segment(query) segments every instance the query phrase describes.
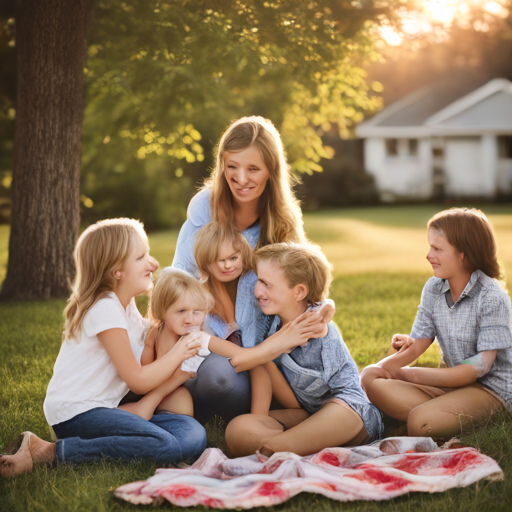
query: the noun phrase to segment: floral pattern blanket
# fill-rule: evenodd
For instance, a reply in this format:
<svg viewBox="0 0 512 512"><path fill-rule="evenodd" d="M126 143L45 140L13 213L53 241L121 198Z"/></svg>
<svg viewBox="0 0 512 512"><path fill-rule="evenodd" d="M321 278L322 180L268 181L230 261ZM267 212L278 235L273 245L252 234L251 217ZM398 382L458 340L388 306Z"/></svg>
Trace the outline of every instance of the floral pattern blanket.
<svg viewBox="0 0 512 512"><path fill-rule="evenodd" d="M135 504L157 504L166 500L177 506L192 506L201 505L212 508L239 509L277 505L302 492L317 493L338 501L368 500L386 500L411 492L441 492L451 488L467 486L481 479L503 479L503 473L496 461L471 447L459 447L455 439L440 448L431 438L386 438L372 445L350 448L327 448L316 454L304 457L288 452L276 453L269 458L260 454L232 459L227 458L220 449L208 448L192 466L184 468L157 469L156 474L145 481L135 482L121 486L115 492L115 496Z"/></svg>

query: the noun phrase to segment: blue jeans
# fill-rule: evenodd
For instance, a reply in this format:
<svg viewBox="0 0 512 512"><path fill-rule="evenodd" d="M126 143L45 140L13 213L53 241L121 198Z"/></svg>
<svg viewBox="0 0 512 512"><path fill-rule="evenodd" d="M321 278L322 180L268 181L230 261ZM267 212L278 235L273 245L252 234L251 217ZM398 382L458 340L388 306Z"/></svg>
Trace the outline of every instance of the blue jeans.
<svg viewBox="0 0 512 512"><path fill-rule="evenodd" d="M227 423L236 416L250 412L251 402L251 395L250 378L248 372L237 373L227 358L211 352L205 359L199 368L196 377L188 380L185 384L192 396L194 404L194 415L203 425L214 415L220 416Z"/></svg>
<svg viewBox="0 0 512 512"><path fill-rule="evenodd" d="M191 462L198 458L206 446L206 431L196 420L188 416L172 414L163 414L155 415L148 421L126 411L118 409L95 408L53 426L55 433L59 439L56 443L56 458L58 463L92 461L103 456L118 459L128 460L137 458L155 461L159 464L165 465L183 462Z"/></svg>

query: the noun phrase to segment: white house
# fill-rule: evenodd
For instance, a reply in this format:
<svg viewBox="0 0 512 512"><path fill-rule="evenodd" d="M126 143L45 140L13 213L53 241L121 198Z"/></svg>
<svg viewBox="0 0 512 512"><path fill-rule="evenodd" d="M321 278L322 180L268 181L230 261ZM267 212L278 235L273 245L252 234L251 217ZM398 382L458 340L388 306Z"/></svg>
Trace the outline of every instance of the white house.
<svg viewBox="0 0 512 512"><path fill-rule="evenodd" d="M495 79L465 94L460 94L465 84L439 83L413 92L357 126L355 134L364 139L365 168L375 179L383 200L391 201L399 199L427 199L435 197L462 198L466 197L493 198L497 195L512 193L512 82L505 79Z"/></svg>

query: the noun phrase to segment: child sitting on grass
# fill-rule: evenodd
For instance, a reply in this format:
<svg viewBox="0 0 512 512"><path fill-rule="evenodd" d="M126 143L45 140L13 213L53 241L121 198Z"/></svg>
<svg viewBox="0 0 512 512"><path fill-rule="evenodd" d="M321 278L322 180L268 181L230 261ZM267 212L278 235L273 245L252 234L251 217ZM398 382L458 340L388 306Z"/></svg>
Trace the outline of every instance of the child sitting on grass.
<svg viewBox="0 0 512 512"><path fill-rule="evenodd" d="M171 267L161 271L157 281L152 292L148 312L152 324L145 338L144 349L141 356L141 364L146 365L161 358L175 347L180 338L201 328L206 315L214 305L214 300L205 288L194 278L184 271ZM168 380L144 396L137 402L126 403L118 407L148 420L156 413L168 412L192 416L194 412L192 398L188 390L182 386L195 373L196 367L191 367L186 371L191 359L198 358L197 364L201 364L201 357L209 353L204 346L199 354L185 361L172 375Z"/></svg>
<svg viewBox="0 0 512 512"><path fill-rule="evenodd" d="M301 320L301 315L312 305L325 299L331 281L330 266L320 249L310 244L281 243L266 246L255 252L257 279L255 294L263 313L275 316L270 328L261 337L267 339L254 348L242 349L231 360L237 371L247 370L272 359L279 353L278 365L292 389L302 409L271 411L270 415L248 414L239 416L231 421L226 430L226 443L235 456L249 455L257 450L266 455L279 451L288 451L307 456L328 447L365 444L380 437L382 430L381 413L369 401L361 386L358 369L334 323L329 322L327 334L309 341L300 336L287 348L281 344L276 355L276 334Z"/></svg>
<svg viewBox="0 0 512 512"><path fill-rule="evenodd" d="M494 411L507 408L512 412L512 342L510 297L499 281L503 276L497 257L497 248L491 226L484 214L477 209L456 208L440 212L428 221L428 240L430 248L426 257L432 267L434 275L425 284L416 316L410 335L394 334L391 347L400 351L365 369L362 375L362 382L371 401L390 417L406 422L409 435L448 439L470 426L485 422ZM436 337L448 368L412 368L407 366L427 350Z"/></svg>
<svg viewBox="0 0 512 512"><path fill-rule="evenodd" d="M117 407L130 388L134 393L145 394L158 387L172 376L183 361L197 354L201 346L195 332L178 341L165 355L141 367L142 339L145 323L136 306L134 297L146 292L152 285L151 274L158 266L150 259L148 240L141 223L132 219L108 219L89 226L80 236L75 249L76 276L65 312L65 322L63 340L44 402L45 417L59 439L54 443L46 442L30 432L25 432L21 446L15 454L0 456L0 476L10 477L32 470L33 464L45 464L92 461L105 457L128 460L145 459L164 465L195 460L207 446L205 429L191 417L177 414L154 415L148 421Z"/></svg>

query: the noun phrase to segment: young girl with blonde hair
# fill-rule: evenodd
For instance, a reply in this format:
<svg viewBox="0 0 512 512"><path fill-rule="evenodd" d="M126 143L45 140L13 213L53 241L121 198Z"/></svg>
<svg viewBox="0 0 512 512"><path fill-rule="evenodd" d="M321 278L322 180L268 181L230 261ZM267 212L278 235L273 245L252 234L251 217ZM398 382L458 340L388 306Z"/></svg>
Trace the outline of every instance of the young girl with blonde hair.
<svg viewBox="0 0 512 512"><path fill-rule="evenodd" d="M479 209L455 208L437 213L428 223L428 240L430 247L426 258L432 266L434 276L427 281L410 335L394 334L391 346L399 352L365 369L362 375L362 382L371 401L390 417L407 422L409 435L445 439L458 434L469 425L485 422L493 411L506 408L512 412L512 342L510 297L502 285L503 274L497 258L497 248L492 229L486 217ZM446 368L413 368L407 366L425 352L436 337L441 349Z"/></svg>
<svg viewBox="0 0 512 512"><path fill-rule="evenodd" d="M30 432L25 432L20 449L13 455L5 455L0 458L0 475L11 476L32 470L33 464L79 462L106 457L126 459L142 458L154 460L159 464L169 464L197 458L205 448L206 438L204 429L192 417L169 414L154 416L148 421L116 407L130 388L134 393L145 394L169 379L184 360L197 354L201 343L192 334L183 338L166 354L148 365L140 366L140 359L143 348L141 340L146 325L135 304L134 297L145 292L151 285L151 274L156 266L149 256L148 240L141 223L132 219L112 219L98 222L85 230L78 240L75 251L76 276L65 312L64 338L48 388L44 406L45 417L59 439L54 444L44 441Z"/></svg>
<svg viewBox="0 0 512 512"><path fill-rule="evenodd" d="M152 291L148 311L151 323L145 338L144 347L141 357L141 365L147 365L162 357L174 348L182 336L200 330L207 314L214 306L213 297L197 280L184 271L170 267L161 271ZM169 379L137 401L124 404L118 407L149 420L157 412L168 412L193 416L194 412L192 398L187 389L182 386L191 376L195 376L196 366L202 363L207 352L207 346L192 358L196 364L192 366L190 358L176 370Z"/></svg>
<svg viewBox="0 0 512 512"><path fill-rule="evenodd" d="M193 197L189 205L186 221L182 227L178 239L173 265L199 278L199 273L194 256L194 240L199 229L213 220L219 223L223 229L234 229L242 234L253 248L262 247L270 243L291 241L300 242L305 240L301 210L292 190L292 177L278 132L270 121L258 116L242 118L232 123L223 134L216 149L216 163L211 175L200 192ZM191 392L201 423L206 421L215 413L228 421L238 414L249 411L251 402L249 377L246 373L236 374L231 367L227 358L213 355L208 357L198 371L197 378L185 384ZM251 295L255 282L255 274L249 274L250 286L242 288L237 296L237 324L242 333L241 342L245 348L254 346L256 337L256 326L252 321L255 313L250 308L258 308Z"/></svg>

